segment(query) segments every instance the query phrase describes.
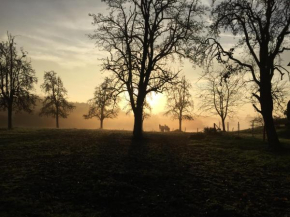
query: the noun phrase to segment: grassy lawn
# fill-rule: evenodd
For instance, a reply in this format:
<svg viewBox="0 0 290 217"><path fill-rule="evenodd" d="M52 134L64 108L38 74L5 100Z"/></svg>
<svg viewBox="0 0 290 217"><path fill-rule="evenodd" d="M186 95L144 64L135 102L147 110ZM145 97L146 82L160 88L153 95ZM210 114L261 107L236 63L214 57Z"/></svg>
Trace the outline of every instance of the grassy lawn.
<svg viewBox="0 0 290 217"><path fill-rule="evenodd" d="M202 140L189 140L190 134L182 133L146 133L143 142L132 141L130 132L117 131L79 130L36 130L16 129L11 131L0 130L0 217L45 216L68 217L78 216L131 217L174 216L182 216L186 217L195 216L221 217L246 216L265 216L285 217L290 216L290 139L281 139L285 147L284 152L274 153L267 149L260 139L249 136L238 138L233 135L227 135L207 138Z"/></svg>

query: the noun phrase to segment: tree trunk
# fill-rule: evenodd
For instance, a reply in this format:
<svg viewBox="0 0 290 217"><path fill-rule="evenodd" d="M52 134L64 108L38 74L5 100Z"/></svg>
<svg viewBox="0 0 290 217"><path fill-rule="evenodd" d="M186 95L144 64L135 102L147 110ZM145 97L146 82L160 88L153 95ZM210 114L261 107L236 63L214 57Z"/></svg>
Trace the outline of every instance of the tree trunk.
<svg viewBox="0 0 290 217"><path fill-rule="evenodd" d="M59 115L57 111L56 118L56 128L59 128Z"/></svg>
<svg viewBox="0 0 290 217"><path fill-rule="evenodd" d="M9 130L12 129L12 104L10 105L9 103L8 108L8 128Z"/></svg>
<svg viewBox="0 0 290 217"><path fill-rule="evenodd" d="M182 120L183 119L179 118L179 130L181 133L182 129Z"/></svg>
<svg viewBox="0 0 290 217"><path fill-rule="evenodd" d="M225 132L226 132L225 121L225 119L221 118L222 122L222 131Z"/></svg>
<svg viewBox="0 0 290 217"><path fill-rule="evenodd" d="M142 115L143 111L142 106L138 106L135 111L134 114L134 125L133 134L134 138L138 138L136 139L142 138L143 134L143 125L142 127L143 119Z"/></svg>
<svg viewBox="0 0 290 217"><path fill-rule="evenodd" d="M267 138L270 147L274 149L278 149L281 147L275 127L272 113L273 111L273 100L271 88L271 80L268 74L270 73L261 72L260 96L261 112L264 120Z"/></svg>
<svg viewBox="0 0 290 217"><path fill-rule="evenodd" d="M267 103L266 102L263 106L262 113L265 124L265 129L267 137L268 142L270 147L275 149L279 149L281 145L275 128L274 121L272 116L272 112L269 107L271 106Z"/></svg>
<svg viewBox="0 0 290 217"><path fill-rule="evenodd" d="M103 120L105 119L100 119L100 129L103 129Z"/></svg>

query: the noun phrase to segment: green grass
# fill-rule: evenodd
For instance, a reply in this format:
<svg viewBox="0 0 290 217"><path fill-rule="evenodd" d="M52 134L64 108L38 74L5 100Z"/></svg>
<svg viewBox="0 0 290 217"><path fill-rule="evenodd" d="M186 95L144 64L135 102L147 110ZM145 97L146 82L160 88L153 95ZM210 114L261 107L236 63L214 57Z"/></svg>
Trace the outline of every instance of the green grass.
<svg viewBox="0 0 290 217"><path fill-rule="evenodd" d="M271 152L260 139L247 136L240 138L233 135L226 135L218 137L208 137L202 140L190 140L188 133L145 133L145 139L141 142L132 140L131 132L121 131L75 130L48 130L17 129L10 131L0 129L0 216L18 217L27 216L54 216L58 217L77 216L114 216L118 217L143 216L182 216L186 217L195 216L221 217L244 216L268 216L283 217L290 216L290 139L282 139L285 150L281 152Z"/></svg>

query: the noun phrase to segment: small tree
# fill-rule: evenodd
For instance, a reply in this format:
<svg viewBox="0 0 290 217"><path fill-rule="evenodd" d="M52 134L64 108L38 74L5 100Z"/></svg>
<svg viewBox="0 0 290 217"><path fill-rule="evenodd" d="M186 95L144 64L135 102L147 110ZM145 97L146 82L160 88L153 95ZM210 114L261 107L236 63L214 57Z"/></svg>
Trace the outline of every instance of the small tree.
<svg viewBox="0 0 290 217"><path fill-rule="evenodd" d="M235 113L235 109L243 102L242 97L242 92L241 90L244 84L244 83L240 76L232 76L226 79L221 77L220 73L211 71L213 72L207 74L202 78L206 82L204 86L199 87L201 91L199 97L201 104L199 108L202 112L208 112L217 115L221 118L222 126L222 130L225 131L225 121L227 117L229 117Z"/></svg>
<svg viewBox="0 0 290 217"><path fill-rule="evenodd" d="M117 117L119 109L117 105L118 99L118 98L114 93L114 88L112 88L112 80L106 77L104 81L101 85L97 86L94 93L94 98L90 99L88 102L90 107L89 108L88 114L84 115L84 119L89 119L95 117L99 119L100 121L100 129L103 129L103 123L104 119L111 118L111 119Z"/></svg>
<svg viewBox="0 0 290 217"><path fill-rule="evenodd" d="M8 112L8 129L12 129L12 115L13 111L17 112L19 111L32 112L32 106L34 106L37 98L35 95L30 92L33 88L34 83L36 83L37 79L35 76L35 72L32 68L31 63L27 58L27 53L22 48L19 56L16 47L15 39L12 35L8 34L8 40L0 43L0 109L7 110Z"/></svg>
<svg viewBox="0 0 290 217"><path fill-rule="evenodd" d="M193 108L193 104L192 97L190 93L190 88L192 87L189 81L185 79L185 76L183 76L180 82L175 86L174 86L167 91L167 102L165 115L170 115L174 119L178 119L179 121L179 131L182 131L182 121L185 120L193 120L192 110Z"/></svg>
<svg viewBox="0 0 290 217"><path fill-rule="evenodd" d="M44 98L43 105L43 106L41 110L40 115L51 116L56 118L56 128L59 128L59 117L66 118L67 118L69 113L76 107L71 103L70 103L66 100L67 90L64 88L63 83L60 77L57 77L55 72L54 71L44 72L44 82L41 86L42 90L48 95Z"/></svg>

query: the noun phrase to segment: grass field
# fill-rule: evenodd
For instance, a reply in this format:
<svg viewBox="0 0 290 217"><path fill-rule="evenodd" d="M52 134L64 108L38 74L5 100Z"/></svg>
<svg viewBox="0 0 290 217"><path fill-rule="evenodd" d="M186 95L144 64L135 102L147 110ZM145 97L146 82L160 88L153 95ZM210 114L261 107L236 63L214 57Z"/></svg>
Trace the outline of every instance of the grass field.
<svg viewBox="0 0 290 217"><path fill-rule="evenodd" d="M45 216L67 217L80 216L127 217L178 216L187 217L194 216L223 217L246 216L265 216L285 217L290 216L290 139L281 139L285 147L285 151L272 153L260 139L249 136L237 137L233 135L212 136L202 140L189 140L190 134L182 133L145 133L145 139L141 142L131 140L131 132L118 131L78 130L36 130L16 129L11 131L0 130L0 217Z"/></svg>

